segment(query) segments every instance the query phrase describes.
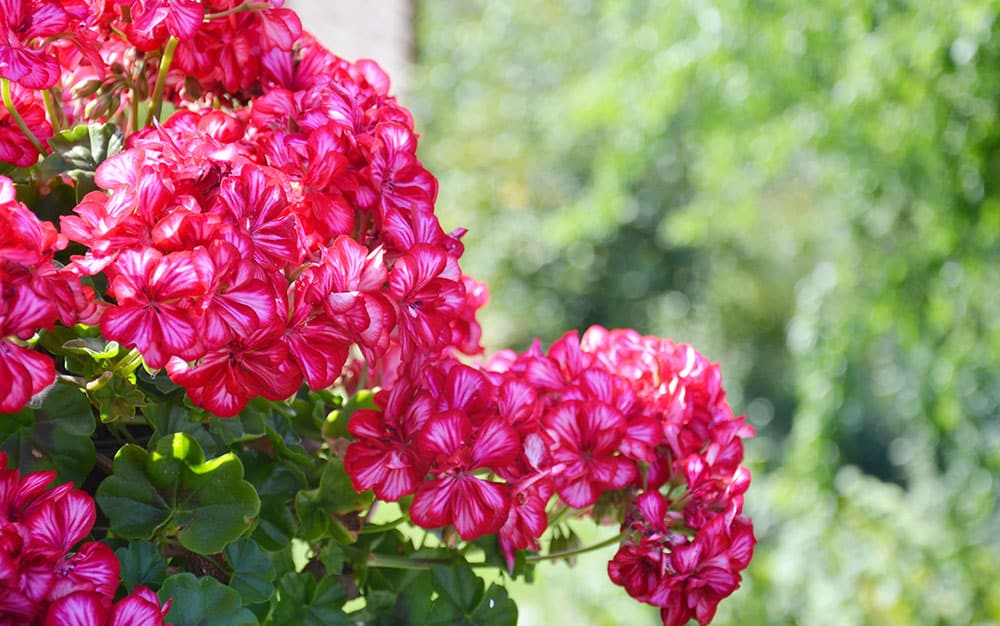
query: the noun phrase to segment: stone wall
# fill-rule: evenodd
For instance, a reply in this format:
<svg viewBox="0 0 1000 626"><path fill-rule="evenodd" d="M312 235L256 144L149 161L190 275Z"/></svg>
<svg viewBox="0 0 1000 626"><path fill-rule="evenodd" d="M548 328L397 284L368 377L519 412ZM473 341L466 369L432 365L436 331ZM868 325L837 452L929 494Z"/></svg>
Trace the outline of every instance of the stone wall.
<svg viewBox="0 0 1000 626"><path fill-rule="evenodd" d="M407 74L412 57L413 35L413 0L369 0L365 3L354 0L287 0L285 6L296 10L300 15L304 29L312 33L331 51L347 59L370 58L376 60L389 74L392 80L392 90L397 96L405 92Z"/></svg>

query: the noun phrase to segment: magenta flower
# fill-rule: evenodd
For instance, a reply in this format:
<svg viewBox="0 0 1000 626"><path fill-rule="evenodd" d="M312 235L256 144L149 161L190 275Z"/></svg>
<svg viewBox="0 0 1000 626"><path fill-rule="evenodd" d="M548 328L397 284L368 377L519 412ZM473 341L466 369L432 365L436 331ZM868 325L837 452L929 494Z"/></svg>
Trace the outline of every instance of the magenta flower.
<svg viewBox="0 0 1000 626"><path fill-rule="evenodd" d="M68 28L69 18L59 3L42 0L0 0L0 76L30 89L48 89L59 79L60 69L56 59L35 46L42 40L63 33Z"/></svg>
<svg viewBox="0 0 1000 626"><path fill-rule="evenodd" d="M169 611L170 600L161 605L155 593L143 586L137 586L133 592L112 606L109 598L97 593L80 592L60 598L51 605L45 616L44 626L165 626L163 620Z"/></svg>
<svg viewBox="0 0 1000 626"><path fill-rule="evenodd" d="M5 107L0 107L0 162L20 167L30 167L38 161L39 155L38 149L23 132ZM43 143L52 136L52 128L47 118L41 98L38 93L15 83L11 85L12 99L15 108L33 135Z"/></svg>
<svg viewBox="0 0 1000 626"><path fill-rule="evenodd" d="M13 469L5 469L7 461L6 455L0 452L0 623L39 624L58 603L70 605L75 597L92 597L110 605L119 584L119 563L111 549L102 543L88 542L75 547L90 532L96 517L94 502L89 495L66 484L47 490L55 476L55 471L37 472L23 476Z"/></svg>
<svg viewBox="0 0 1000 626"><path fill-rule="evenodd" d="M109 268L108 273L112 277L108 289L109 294L115 297L118 304L106 310L101 320L102 333L106 338L115 340L125 346L138 348L149 367L162 368L173 355L191 358L199 356L202 350L197 330L197 310L194 299L203 295L205 290L190 254L182 252L164 255L151 247L142 252L128 250L120 255L113 269Z"/></svg>
<svg viewBox="0 0 1000 626"><path fill-rule="evenodd" d="M623 415L614 408L599 402L568 401L562 403L546 416L545 424L556 445L552 452L553 464L562 466L557 474L554 469L557 492L566 503L576 508L583 508L594 504L604 491L620 489L633 482L638 474L635 462L618 454L618 449L624 437L627 424Z"/></svg>
<svg viewBox="0 0 1000 626"><path fill-rule="evenodd" d="M220 417L231 417L240 412L251 399L260 396L276 401L287 399L302 383L301 375L294 364L288 358L287 346L280 341L278 329L264 327L248 337L239 337L229 344L208 353L191 364L178 357L171 358L167 364L167 371L174 382L185 387L192 401Z"/></svg>
<svg viewBox="0 0 1000 626"><path fill-rule="evenodd" d="M57 320L68 326L80 321L94 322L96 314L92 291L82 288L78 278L67 270L58 269L53 261L55 252L66 246L66 239L60 236L50 223L40 221L26 206L15 199L14 187L9 179L0 176L0 413L17 412L34 396L55 380L55 367L50 358L25 347L23 341L30 339L40 330L52 328Z"/></svg>
<svg viewBox="0 0 1000 626"><path fill-rule="evenodd" d="M430 419L417 437L417 447L421 455L433 460L430 473L435 477L418 487L411 509L411 519L425 529L454 525L460 536L467 541L485 534L497 532L507 519L510 503L510 489L508 485L486 480L473 473L480 469L497 468L513 462L519 449L520 441L515 431L501 420L491 420L475 430L467 415L458 410L451 410Z"/></svg>

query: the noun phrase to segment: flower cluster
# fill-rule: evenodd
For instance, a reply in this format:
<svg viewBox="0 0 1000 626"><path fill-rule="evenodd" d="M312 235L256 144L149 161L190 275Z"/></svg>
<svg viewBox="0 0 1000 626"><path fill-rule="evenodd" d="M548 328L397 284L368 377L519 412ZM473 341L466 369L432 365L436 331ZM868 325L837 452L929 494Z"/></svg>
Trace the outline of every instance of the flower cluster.
<svg viewBox="0 0 1000 626"><path fill-rule="evenodd" d="M538 540L547 528L550 498L557 494L564 507L603 516L597 505L601 500L625 502L621 549L609 565L610 578L638 599L661 607L666 624L682 624L692 616L707 624L719 600L736 589L754 544L751 522L740 514L751 475L741 465L744 439L754 432L726 403L718 367L689 346L624 330L609 331L594 326L581 337L569 332L544 352L537 344L523 354L498 353L482 369L464 365L451 358L429 359L416 368L403 369L392 387L376 395L377 410L361 410L352 415L348 429L356 439L348 448L344 465L357 490L372 489L380 499L391 501L413 494L410 519L426 528L453 526L464 541L495 532L512 568L516 549L539 549Z"/></svg>
<svg viewBox="0 0 1000 626"><path fill-rule="evenodd" d="M54 471L37 472L21 476L17 470L7 469L7 456L0 451L0 624L15 626L53 626L67 624L86 626L161 626L169 608L169 602L162 606L153 591L141 586L117 603L113 602L119 583L119 562L110 547L98 542L85 542L77 546L91 531L96 515L93 501L89 495L66 484L47 489L56 476Z"/></svg>
<svg viewBox="0 0 1000 626"><path fill-rule="evenodd" d="M417 143L409 114L387 95L388 79L374 63L347 64L304 40L293 82L310 85L297 90L276 86L237 113L180 111L159 127L129 136L128 149L102 163L94 180L103 190L88 194L61 223L64 235L88 248L86 255L75 257L72 267L82 274L104 273L108 280L107 294L114 302L105 307L100 323L103 336L139 350L149 368L165 368L195 403L220 416L234 416L254 396L283 401L305 381L314 389L327 388L339 377L353 345L372 367L394 345L406 359L422 350L436 352L449 347L469 353L479 350L474 310L485 302L485 288L460 273L461 233L445 234L432 211L437 183L415 157Z"/></svg>
<svg viewBox="0 0 1000 626"><path fill-rule="evenodd" d="M27 347L27 343L39 330L52 328L57 320L68 327L80 321L93 322L98 314L92 290L81 286L79 278L69 270L58 268L54 262L54 253L66 247L67 242L50 223L40 221L30 209L15 198L15 187L9 179L0 176L0 413L14 412L20 409L36 394L52 383L55 378L55 367L50 358Z"/></svg>

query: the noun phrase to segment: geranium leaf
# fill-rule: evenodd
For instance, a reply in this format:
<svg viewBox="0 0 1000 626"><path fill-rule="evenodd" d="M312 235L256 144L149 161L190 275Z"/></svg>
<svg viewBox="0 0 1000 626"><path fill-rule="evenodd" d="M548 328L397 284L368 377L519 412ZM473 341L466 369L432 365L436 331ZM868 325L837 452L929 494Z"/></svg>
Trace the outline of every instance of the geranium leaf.
<svg viewBox="0 0 1000 626"><path fill-rule="evenodd" d="M194 438L182 433L175 433L158 441L152 454L134 445L124 445L115 458L114 473L99 486L95 498L111 522L111 528L123 537L133 539L148 538L157 529L169 521L168 534L174 535L185 548L201 554L217 553L247 530L260 509L260 501L253 486L243 479L243 466L232 452L207 461Z"/></svg>
<svg viewBox="0 0 1000 626"><path fill-rule="evenodd" d="M366 491L360 494L355 490L344 468L343 460L336 458L331 458L324 468L321 477L319 489L321 502L327 510L335 514L343 514L366 509L370 506L374 496L371 491Z"/></svg>
<svg viewBox="0 0 1000 626"><path fill-rule="evenodd" d="M275 594L275 588L273 582L276 576L275 568L271 559L260 547L256 542L248 539L241 539L225 547L224 555L233 571L229 585L241 594L244 605L266 602Z"/></svg>
<svg viewBox="0 0 1000 626"><path fill-rule="evenodd" d="M425 572L413 578L398 594L393 614L401 623L414 624L425 624L430 622L432 607L432 596L434 592L433 580L429 572Z"/></svg>
<svg viewBox="0 0 1000 626"><path fill-rule="evenodd" d="M165 579L167 570L167 561L152 542L144 541L131 541L126 547L120 548L114 552L121 563L121 578L129 593L136 587L141 585L153 588L159 588Z"/></svg>
<svg viewBox="0 0 1000 626"><path fill-rule="evenodd" d="M482 601L471 616L474 624L485 626L516 626L518 617L517 605L509 597L506 589L496 584L491 584Z"/></svg>
<svg viewBox="0 0 1000 626"><path fill-rule="evenodd" d="M0 427L0 450L7 453L10 464L25 472L53 469L57 471L59 482L72 481L80 485L93 467L96 459L95 447L92 438L95 428L95 419L89 402L81 389L57 382L46 393L39 409L26 409L12 416L5 416Z"/></svg>
<svg viewBox="0 0 1000 626"><path fill-rule="evenodd" d="M250 611L242 607L240 594L211 577L196 578L192 573L182 573L170 577L163 584L158 594L161 601L172 600L171 608L164 621L179 626L259 626L258 620Z"/></svg>
<svg viewBox="0 0 1000 626"><path fill-rule="evenodd" d="M105 159L121 151L124 146L122 131L115 124L91 124L78 126L59 132L48 140L53 152L44 159L40 167L41 174L45 180L58 176L65 176L77 182L78 197L94 189L94 174L97 168Z"/></svg>
<svg viewBox="0 0 1000 626"><path fill-rule="evenodd" d="M432 575L435 587L440 594L439 600L446 600L464 614L470 613L479 603L483 596L484 588L484 581L476 576L471 567L462 559L450 565L440 565L432 568Z"/></svg>
<svg viewBox="0 0 1000 626"><path fill-rule="evenodd" d="M159 493L147 474L148 453L138 445L127 444L119 450L114 459L113 474L103 481L96 491L95 500L101 509L111 522L112 529L119 535L127 539L146 539L170 518L171 506L165 498Z"/></svg>
<svg viewBox="0 0 1000 626"><path fill-rule="evenodd" d="M284 465L280 465L264 454L253 450L241 452L241 456L246 472L246 478L256 489L261 501L261 507L253 537L264 549L273 551L286 547L297 530L298 524L289 504L294 494L305 485L305 481L301 474Z"/></svg>
<svg viewBox="0 0 1000 626"><path fill-rule="evenodd" d="M293 624L305 626L346 626L353 623L341 609L347 598L346 591L337 579L331 576L325 577L318 582L312 576L303 573L289 572L280 579L279 588L280 600L275 609L273 620L275 624Z"/></svg>

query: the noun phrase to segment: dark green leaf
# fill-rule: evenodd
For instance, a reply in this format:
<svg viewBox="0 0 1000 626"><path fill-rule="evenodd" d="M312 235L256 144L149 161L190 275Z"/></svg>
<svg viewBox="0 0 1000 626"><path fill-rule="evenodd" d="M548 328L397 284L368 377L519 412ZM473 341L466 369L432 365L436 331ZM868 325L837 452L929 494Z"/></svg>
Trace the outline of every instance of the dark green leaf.
<svg viewBox="0 0 1000 626"><path fill-rule="evenodd" d="M454 564L434 566L431 571L435 587L441 596L464 614L470 613L478 604L482 598L485 586L483 580L476 576L471 567L463 560L458 560Z"/></svg>
<svg viewBox="0 0 1000 626"><path fill-rule="evenodd" d="M122 131L114 124L92 124L79 126L59 132L47 141L53 151L42 162L40 169L42 177L47 180L57 176L64 176L74 180L78 187L78 197L95 188L93 182L95 170L104 160L122 150L124 145Z"/></svg>
<svg viewBox="0 0 1000 626"><path fill-rule="evenodd" d="M166 577L167 567L167 561L152 542L142 540L130 542L126 547L117 549L115 553L121 564L121 578L127 590L131 592L136 586L143 585L155 589L159 588Z"/></svg>
<svg viewBox="0 0 1000 626"><path fill-rule="evenodd" d="M263 551L254 541L247 539L241 539L226 546L224 553L226 559L233 571L230 581L230 586L237 590L242 596L244 605L254 604L267 601L273 596L275 589L273 582L276 576L274 566L268 554Z"/></svg>
<svg viewBox="0 0 1000 626"><path fill-rule="evenodd" d="M151 403L143 409L143 414L148 422L156 431L156 437L160 438L175 433L186 433L197 441L206 454L212 455L219 451L213 438L200 421L196 421L182 406L168 402Z"/></svg>
<svg viewBox="0 0 1000 626"><path fill-rule="evenodd" d="M211 577L197 578L188 572L172 576L165 581L158 594L161 601L172 600L171 608L165 620L175 626L258 626L259 622L252 612L242 607L240 594Z"/></svg>
<svg viewBox="0 0 1000 626"><path fill-rule="evenodd" d="M516 626L518 617L517 605L509 597L506 589L496 584L491 584L482 601L472 615L472 622L478 626Z"/></svg>
<svg viewBox="0 0 1000 626"><path fill-rule="evenodd" d="M321 477L319 490L321 502L325 509L335 514L341 514L364 510L370 506L374 496L369 490L360 494L355 490L344 468L343 460L336 458L332 458L327 462Z"/></svg>
<svg viewBox="0 0 1000 626"><path fill-rule="evenodd" d="M260 501L252 485L243 480L243 468L238 458L232 452L207 461L196 441L184 433L176 433L158 441L154 452L149 453L135 445L125 445L115 457L114 473L99 486L96 496L99 505L108 517L115 532L127 538L146 538L169 522L164 532L176 537L185 548L203 554L219 552L248 529L252 519L259 511Z"/></svg>
<svg viewBox="0 0 1000 626"><path fill-rule="evenodd" d="M327 576L317 583L312 576L302 573L290 572L282 577L279 582L279 591L280 599L275 609L274 616L274 624L293 624L305 626L346 626L352 623L341 607L347 599L346 592L336 577Z"/></svg>
<svg viewBox="0 0 1000 626"><path fill-rule="evenodd" d="M60 482L72 481L80 485L94 466L96 454L92 437L96 424L90 404L81 389L58 382L46 392L38 410L26 409L12 416L5 415L0 420L0 448L7 453L11 464L20 468L24 472L55 469Z"/></svg>
<svg viewBox="0 0 1000 626"><path fill-rule="evenodd" d="M434 591L433 579L430 572L421 572L419 576L414 577L398 594L393 614L401 623L410 624L429 624L432 611L432 598Z"/></svg>

